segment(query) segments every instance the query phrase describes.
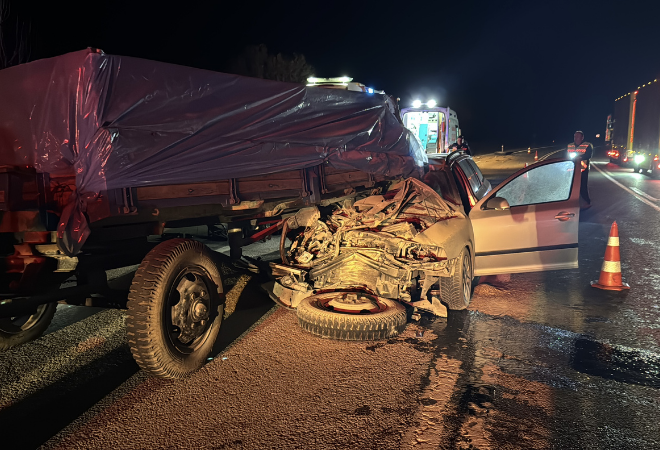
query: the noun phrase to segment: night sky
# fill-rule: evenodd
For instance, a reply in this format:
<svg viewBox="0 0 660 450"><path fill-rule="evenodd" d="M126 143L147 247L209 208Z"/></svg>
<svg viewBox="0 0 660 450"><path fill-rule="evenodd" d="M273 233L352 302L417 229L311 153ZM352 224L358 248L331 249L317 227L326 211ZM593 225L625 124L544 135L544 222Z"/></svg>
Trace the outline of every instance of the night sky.
<svg viewBox="0 0 660 450"><path fill-rule="evenodd" d="M607 116L612 110L614 99L660 76L660 2L608 1L580 2L500 1L496 2L438 1L416 2L290 2L210 1L206 2L86 1L50 2L47 7L33 0L14 0L12 7L32 24L32 59L52 56L89 47L102 48L106 53L140 57L220 71L227 70L230 61L248 44L265 44L271 52L302 53L315 68L315 76L325 77L347 75L367 85L401 98L401 106L408 106L416 97L423 101L433 98L457 111L463 133L476 151L530 146L571 141L574 130L583 129L591 142L601 144Z"/></svg>

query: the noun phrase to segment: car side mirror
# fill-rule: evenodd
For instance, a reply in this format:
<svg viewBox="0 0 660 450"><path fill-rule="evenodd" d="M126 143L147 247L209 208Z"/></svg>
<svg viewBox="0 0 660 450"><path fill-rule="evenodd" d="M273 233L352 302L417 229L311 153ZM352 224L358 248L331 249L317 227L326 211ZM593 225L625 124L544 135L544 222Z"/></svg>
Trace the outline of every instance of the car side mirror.
<svg viewBox="0 0 660 450"><path fill-rule="evenodd" d="M487 201L485 206L488 209L505 210L510 208L508 201L504 198L499 197L495 196Z"/></svg>

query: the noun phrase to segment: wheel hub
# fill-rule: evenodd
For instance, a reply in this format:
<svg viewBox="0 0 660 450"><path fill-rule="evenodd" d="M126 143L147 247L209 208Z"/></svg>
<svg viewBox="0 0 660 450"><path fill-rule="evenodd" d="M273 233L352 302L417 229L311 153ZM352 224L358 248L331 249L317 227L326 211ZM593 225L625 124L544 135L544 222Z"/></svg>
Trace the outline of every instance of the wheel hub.
<svg viewBox="0 0 660 450"><path fill-rule="evenodd" d="M382 311L386 309L386 305L379 303L376 297L360 292L336 292L331 295L320 299L320 301L325 308L339 312L343 312L357 314L364 312L372 313Z"/></svg>
<svg viewBox="0 0 660 450"><path fill-rule="evenodd" d="M191 313L194 321L200 321L208 317L208 311L204 303L200 299L196 299L193 304L191 308Z"/></svg>
<svg viewBox="0 0 660 450"><path fill-rule="evenodd" d="M176 288L179 294L179 301L171 308L172 324L179 333L178 340L184 344L188 344L204 334L207 328L209 322L210 300L204 281L199 275L188 273L181 279Z"/></svg>

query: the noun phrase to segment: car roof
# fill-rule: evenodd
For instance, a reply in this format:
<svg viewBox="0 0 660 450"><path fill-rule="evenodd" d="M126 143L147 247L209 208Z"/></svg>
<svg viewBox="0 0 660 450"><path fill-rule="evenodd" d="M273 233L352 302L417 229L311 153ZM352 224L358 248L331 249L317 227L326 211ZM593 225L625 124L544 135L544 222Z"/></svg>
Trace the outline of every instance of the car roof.
<svg viewBox="0 0 660 450"><path fill-rule="evenodd" d="M461 150L457 150L450 153L431 153L426 155L429 160L429 164L431 161L439 163L445 161L449 162L451 164L456 161L466 159L472 159L471 155Z"/></svg>

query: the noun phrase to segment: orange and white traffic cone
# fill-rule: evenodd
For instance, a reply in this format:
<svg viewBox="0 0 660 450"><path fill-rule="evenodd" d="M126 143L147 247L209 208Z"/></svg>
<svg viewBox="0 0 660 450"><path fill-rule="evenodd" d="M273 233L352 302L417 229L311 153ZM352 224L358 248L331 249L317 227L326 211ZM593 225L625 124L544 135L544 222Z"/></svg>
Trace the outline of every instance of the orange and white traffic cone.
<svg viewBox="0 0 660 450"><path fill-rule="evenodd" d="M528 154L532 153L531 152L531 148L529 146L528 148Z"/></svg>
<svg viewBox="0 0 660 450"><path fill-rule="evenodd" d="M536 149L535 154L534 161L538 161L538 152Z"/></svg>
<svg viewBox="0 0 660 450"><path fill-rule="evenodd" d="M611 226L610 233L600 274L599 281L591 281L591 286L599 289L619 291L630 289L630 286L622 281L619 245L618 227L616 221Z"/></svg>

